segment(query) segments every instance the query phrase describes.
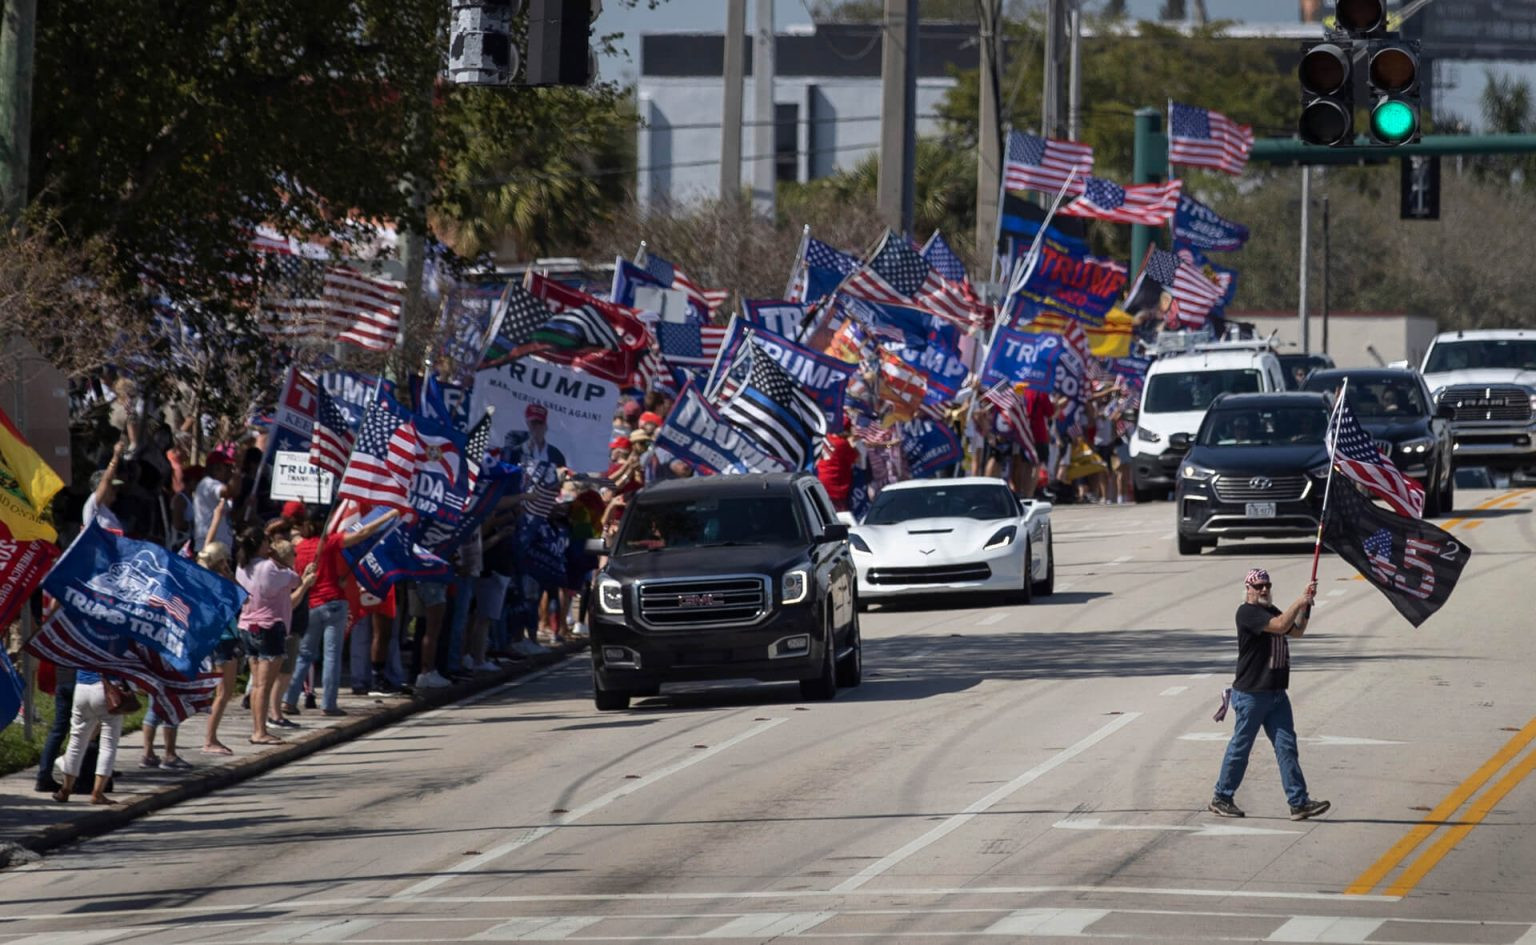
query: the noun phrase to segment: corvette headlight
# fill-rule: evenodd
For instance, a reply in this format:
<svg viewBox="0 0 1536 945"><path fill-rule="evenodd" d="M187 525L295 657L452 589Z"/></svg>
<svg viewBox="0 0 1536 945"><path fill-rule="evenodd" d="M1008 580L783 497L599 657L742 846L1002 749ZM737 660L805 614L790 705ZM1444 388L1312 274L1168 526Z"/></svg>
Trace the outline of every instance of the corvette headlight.
<svg viewBox="0 0 1536 945"><path fill-rule="evenodd" d="M1214 470L1191 463L1185 463L1181 469L1181 478L1192 481L1202 482L1207 481L1214 475Z"/></svg>
<svg viewBox="0 0 1536 945"><path fill-rule="evenodd" d="M1017 534L1016 526L1010 525L1000 529L986 541L983 551L1006 546L1013 542Z"/></svg>
<svg viewBox="0 0 1536 945"><path fill-rule="evenodd" d="M872 554L872 550L861 536L857 534L850 534L849 539L850 546L855 552L867 554Z"/></svg>
<svg viewBox="0 0 1536 945"><path fill-rule="evenodd" d="M782 578L781 604L794 604L805 600L809 591L808 571L802 569L797 569L786 573Z"/></svg>
<svg viewBox="0 0 1536 945"><path fill-rule="evenodd" d="M1161 436L1155 432L1138 426L1136 429L1136 440L1152 443L1157 443L1161 441Z"/></svg>
<svg viewBox="0 0 1536 945"><path fill-rule="evenodd" d="M604 577L599 580L598 589L599 606L604 613L618 615L623 614L623 605L622 586L619 581L608 577Z"/></svg>
<svg viewBox="0 0 1536 945"><path fill-rule="evenodd" d="M1426 438L1418 438L1399 442L1395 447L1397 451L1405 455L1420 456L1427 452L1433 446L1434 440Z"/></svg>

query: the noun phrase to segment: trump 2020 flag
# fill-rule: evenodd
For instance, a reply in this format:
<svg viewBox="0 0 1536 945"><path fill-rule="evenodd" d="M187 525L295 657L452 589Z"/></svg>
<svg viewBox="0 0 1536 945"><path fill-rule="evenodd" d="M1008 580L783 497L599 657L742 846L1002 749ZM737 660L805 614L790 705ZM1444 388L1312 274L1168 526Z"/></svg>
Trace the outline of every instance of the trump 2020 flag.
<svg viewBox="0 0 1536 945"><path fill-rule="evenodd" d="M1327 512L1324 539L1328 547L1349 562L1365 579L1376 586L1402 615L1417 628L1446 602L1470 557L1471 549L1447 532L1421 519L1405 517L1371 503L1349 480L1335 481Z"/></svg>
<svg viewBox="0 0 1536 945"><path fill-rule="evenodd" d="M191 679L238 613L248 594L235 583L152 543L125 538L106 531L93 521L84 529L42 583L72 622L130 636L156 650L176 671Z"/></svg>

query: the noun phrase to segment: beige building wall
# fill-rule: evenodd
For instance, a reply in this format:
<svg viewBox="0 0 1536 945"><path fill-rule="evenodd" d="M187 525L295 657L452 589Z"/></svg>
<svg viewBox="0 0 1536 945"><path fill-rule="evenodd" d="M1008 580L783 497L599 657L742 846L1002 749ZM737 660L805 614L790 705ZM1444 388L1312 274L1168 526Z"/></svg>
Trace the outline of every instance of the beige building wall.
<svg viewBox="0 0 1536 945"><path fill-rule="evenodd" d="M1433 317L1398 313L1346 312L1329 314L1325 346L1322 316L1309 317L1309 339L1311 351L1328 353L1339 367L1374 367L1405 359L1416 368L1438 330ZM1299 319L1296 313L1262 312L1228 312L1228 321L1251 322L1262 337L1275 332L1281 353L1299 351Z"/></svg>

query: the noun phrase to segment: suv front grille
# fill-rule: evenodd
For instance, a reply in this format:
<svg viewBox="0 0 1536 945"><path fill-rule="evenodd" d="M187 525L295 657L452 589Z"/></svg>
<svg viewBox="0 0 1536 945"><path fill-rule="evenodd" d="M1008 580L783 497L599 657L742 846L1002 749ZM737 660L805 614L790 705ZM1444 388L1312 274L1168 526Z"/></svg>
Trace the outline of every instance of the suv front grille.
<svg viewBox="0 0 1536 945"><path fill-rule="evenodd" d="M756 576L740 576L642 582L638 586L638 616L641 622L657 629L684 629L697 626L741 625L756 622L766 613L768 597L766 579Z"/></svg>
<svg viewBox="0 0 1536 945"><path fill-rule="evenodd" d="M868 573L868 582L874 585L910 585L963 583L985 581L991 577L990 566L984 563L911 567L897 567L871 568Z"/></svg>
<svg viewBox="0 0 1536 945"><path fill-rule="evenodd" d="M1441 395L1439 403L1454 408L1453 420L1464 422L1529 422L1532 416L1530 393L1525 388L1517 386L1488 386L1458 385L1446 389Z"/></svg>
<svg viewBox="0 0 1536 945"><path fill-rule="evenodd" d="M1260 476L1216 476L1214 483L1214 489L1219 499L1226 502L1273 501L1292 501L1302 498L1307 488L1307 477L1303 475Z"/></svg>

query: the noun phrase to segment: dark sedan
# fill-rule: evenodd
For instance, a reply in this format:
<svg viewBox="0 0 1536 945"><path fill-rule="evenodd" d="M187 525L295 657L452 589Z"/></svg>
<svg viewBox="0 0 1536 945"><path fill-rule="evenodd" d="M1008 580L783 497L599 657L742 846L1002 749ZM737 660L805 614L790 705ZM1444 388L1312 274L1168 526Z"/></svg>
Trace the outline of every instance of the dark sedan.
<svg viewBox="0 0 1536 945"><path fill-rule="evenodd" d="M1318 393L1288 392L1218 396L1206 413L1192 447L1181 463L1176 491L1177 538L1179 554L1193 555L1225 538L1292 538L1316 536L1328 466L1325 438L1329 417L1328 401Z"/></svg>
<svg viewBox="0 0 1536 945"><path fill-rule="evenodd" d="M1348 402L1363 428L1375 439L1377 445L1405 475L1417 480L1425 489L1424 516L1431 517L1448 514L1454 506L1453 442L1450 421L1438 414L1422 377L1415 369L1336 369L1315 371L1306 379L1304 390L1331 393L1337 391L1348 377Z"/></svg>

